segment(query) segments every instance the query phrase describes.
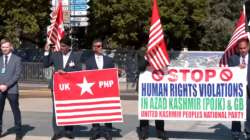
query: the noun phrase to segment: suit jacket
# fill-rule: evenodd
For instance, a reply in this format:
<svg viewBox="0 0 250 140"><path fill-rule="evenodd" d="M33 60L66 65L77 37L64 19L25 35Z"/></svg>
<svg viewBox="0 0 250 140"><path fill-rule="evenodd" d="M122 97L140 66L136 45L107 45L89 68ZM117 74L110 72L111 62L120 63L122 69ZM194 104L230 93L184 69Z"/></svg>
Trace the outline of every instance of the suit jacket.
<svg viewBox="0 0 250 140"><path fill-rule="evenodd" d="M229 58L228 65L230 67L238 66L240 63L240 55L239 54L235 54L233 55Z"/></svg>
<svg viewBox="0 0 250 140"><path fill-rule="evenodd" d="M95 58L95 54L93 54L85 61L86 69L87 70L91 70L98 69L97 64ZM112 68L116 67L114 65L113 59L107 56L103 55L103 64L104 62L103 67L103 69Z"/></svg>
<svg viewBox="0 0 250 140"><path fill-rule="evenodd" d="M238 54L234 54L236 55L232 55L229 59L228 63L229 67L238 66L240 63L240 55ZM250 75L249 77L250 71L250 55L248 52L248 61L247 66L248 64L247 69L247 80L248 86L247 84L248 93L250 93L249 90L250 92Z"/></svg>
<svg viewBox="0 0 250 140"><path fill-rule="evenodd" d="M60 52L56 52L52 53L50 52L48 56L44 56L43 60L43 64L45 68L52 66L54 66L54 72L57 72L58 70L62 70L66 72L78 71L82 70L81 64L80 61L80 57L76 52L72 51L70 55L66 64L65 68L63 68L63 54ZM49 88L51 88L52 90L53 84L53 75L52 78L49 83Z"/></svg>
<svg viewBox="0 0 250 140"><path fill-rule="evenodd" d="M11 57L9 59L8 63L6 67L5 73L1 73L0 74L0 84L3 84L8 86L7 93L10 94L17 94L19 93L18 88L18 80L20 77L22 68L21 59L21 58L16 55L12 53ZM3 67L4 67L3 56L1 56L0 59L0 68L1 72Z"/></svg>

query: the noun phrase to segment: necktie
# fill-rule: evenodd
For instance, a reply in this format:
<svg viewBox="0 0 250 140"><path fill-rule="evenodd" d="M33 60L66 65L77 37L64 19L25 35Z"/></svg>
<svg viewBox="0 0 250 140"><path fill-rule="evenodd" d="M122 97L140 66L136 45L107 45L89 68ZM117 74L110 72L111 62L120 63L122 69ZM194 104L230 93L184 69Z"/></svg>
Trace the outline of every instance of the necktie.
<svg viewBox="0 0 250 140"><path fill-rule="evenodd" d="M6 68L8 61L8 55L5 55L5 60L4 65Z"/></svg>
<svg viewBox="0 0 250 140"><path fill-rule="evenodd" d="M245 60L245 56L242 56L242 64L245 65L246 64Z"/></svg>

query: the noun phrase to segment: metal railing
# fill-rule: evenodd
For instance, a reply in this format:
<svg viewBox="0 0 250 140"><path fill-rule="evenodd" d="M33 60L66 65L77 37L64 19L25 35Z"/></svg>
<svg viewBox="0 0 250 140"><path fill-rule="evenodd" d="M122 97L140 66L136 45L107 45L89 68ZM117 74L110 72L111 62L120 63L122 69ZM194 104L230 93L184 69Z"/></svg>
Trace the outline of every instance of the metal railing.
<svg viewBox="0 0 250 140"><path fill-rule="evenodd" d="M223 53L224 52L204 52L200 51L194 52L189 51L191 52L170 52L171 64L172 67L214 67L218 66L219 62L220 59ZM122 50L124 51L106 52L107 55L113 57L116 66L122 70L121 76L122 82L130 83L134 83L136 82L136 78L138 74L138 63L137 59L139 54L138 51L130 51L128 50L126 51ZM22 72L20 81L37 82L47 82L51 77L52 72L52 68L46 68L48 69L43 68L43 66L41 62L23 62L23 70ZM85 55L83 55L87 57L89 56Z"/></svg>
<svg viewBox="0 0 250 140"><path fill-rule="evenodd" d="M23 69L21 75L20 81L31 82L48 82L48 81L51 77L52 72L52 68L44 68L42 63L36 62L23 62Z"/></svg>

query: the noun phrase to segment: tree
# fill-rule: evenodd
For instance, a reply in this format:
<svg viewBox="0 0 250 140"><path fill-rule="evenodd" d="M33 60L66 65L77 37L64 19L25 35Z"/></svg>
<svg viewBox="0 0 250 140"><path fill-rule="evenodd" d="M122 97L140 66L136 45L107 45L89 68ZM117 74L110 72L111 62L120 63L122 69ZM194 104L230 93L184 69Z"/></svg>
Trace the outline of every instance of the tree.
<svg viewBox="0 0 250 140"><path fill-rule="evenodd" d="M158 0L158 4L161 16L161 20L164 30L165 38L168 42L168 49L180 50L186 46L189 50L224 50L224 48L227 44L233 30L235 21L238 19L242 3L234 0ZM151 14L151 0L92 0L89 2L90 8L90 13L88 16L90 19L90 26L86 28L87 32L83 30L85 28L75 28L79 40L83 42L84 48L90 48L91 43L94 38L102 38L107 46L111 48L132 49L137 49L147 45L148 38L149 26ZM0 4L0 38L5 36L12 39L15 43L18 46L22 40L29 40L38 45L43 44L46 39L46 28L49 23L50 5L48 0L40 0L35 2L31 0L2 0Z"/></svg>
<svg viewBox="0 0 250 140"><path fill-rule="evenodd" d="M234 29L235 22L239 19L240 12L242 9L242 4L240 1L228 0L207 0L206 13L206 19L202 22L201 23L203 26L205 30L204 36L202 37L200 45L200 50L224 50L228 43L230 39L232 33Z"/></svg>
<svg viewBox="0 0 250 140"><path fill-rule="evenodd" d="M145 27L148 23L148 18L150 6L150 1L140 0L135 0L131 1L125 0L98 0L94 1L91 1L90 6L91 4L90 17L90 22L91 24L88 30L88 38L92 39L98 37L102 37L110 47L115 48L121 47L124 48L134 46L142 46L142 44L145 44L146 36L145 38L146 32Z"/></svg>
<svg viewBox="0 0 250 140"><path fill-rule="evenodd" d="M148 38L149 21L151 16L151 0L135 0L131 1L125 0L97 0L91 2L91 25L88 31L88 35L92 37L102 35L110 42L111 46L115 48L120 47L139 48L146 45ZM199 29L201 28L200 23L205 17L205 11L203 10L205 6L205 0L158 0L158 3L162 22L166 36L170 44L169 46L174 49L180 49L184 47L188 47L193 48L197 47L200 39L200 34L204 31Z"/></svg>
<svg viewBox="0 0 250 140"><path fill-rule="evenodd" d="M202 26L200 26L200 22L204 20L205 16L205 12L204 9L206 5L205 4L205 0L171 0L165 1L161 0L163 1L159 1L159 4L161 12L162 23L164 24L166 35L168 38L169 47L175 50L180 50L185 47L191 50L197 49L203 30Z"/></svg>
<svg viewBox="0 0 250 140"><path fill-rule="evenodd" d="M0 4L0 37L6 37L11 38L17 48L20 44L20 40L27 39L31 41L36 43L36 44L40 42L39 38L43 38L40 36L44 36L44 29L45 31L49 20L48 18L49 10L49 1L47 0L41 0L37 1L29 0L14 0L16 1L8 0L2 0Z"/></svg>

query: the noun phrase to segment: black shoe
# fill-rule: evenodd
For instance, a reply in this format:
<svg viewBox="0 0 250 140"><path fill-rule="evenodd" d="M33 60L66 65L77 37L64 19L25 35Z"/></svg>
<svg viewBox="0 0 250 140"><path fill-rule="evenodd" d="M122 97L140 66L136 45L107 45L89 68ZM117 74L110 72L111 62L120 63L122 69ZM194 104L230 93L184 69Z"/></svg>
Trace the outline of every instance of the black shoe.
<svg viewBox="0 0 250 140"><path fill-rule="evenodd" d="M16 140L22 140L23 137L21 129L17 129L16 132Z"/></svg>
<svg viewBox="0 0 250 140"><path fill-rule="evenodd" d="M90 140L95 140L101 137L99 132L98 131L94 131L96 132L93 132L92 137L91 135Z"/></svg>
<svg viewBox="0 0 250 140"><path fill-rule="evenodd" d="M250 133L245 130L246 138L246 140L250 140Z"/></svg>
<svg viewBox="0 0 250 140"><path fill-rule="evenodd" d="M148 128L146 127L142 127L144 128L139 128L139 140L146 140L148 137Z"/></svg>
<svg viewBox="0 0 250 140"><path fill-rule="evenodd" d="M250 140L250 135L248 134L246 134L246 140Z"/></svg>
<svg viewBox="0 0 250 140"><path fill-rule="evenodd" d="M18 134L16 134L16 139L14 140L22 140L22 135Z"/></svg>
<svg viewBox="0 0 250 140"><path fill-rule="evenodd" d="M232 139L235 140L240 140L240 138L241 132L232 132Z"/></svg>
<svg viewBox="0 0 250 140"><path fill-rule="evenodd" d="M233 140L240 140L240 137L236 136L233 136ZM246 140L250 140L250 139L248 139Z"/></svg>
<svg viewBox="0 0 250 140"><path fill-rule="evenodd" d="M66 131L65 133L65 137L66 137L70 139L74 139L74 135L73 135L72 131Z"/></svg>
<svg viewBox="0 0 250 140"><path fill-rule="evenodd" d="M139 140L146 140L146 137L140 136L139 134Z"/></svg>
<svg viewBox="0 0 250 140"><path fill-rule="evenodd" d="M52 140L56 140L62 137L61 134L62 133L55 133L51 139Z"/></svg>
<svg viewBox="0 0 250 140"><path fill-rule="evenodd" d="M160 130L157 130L157 137L163 140L169 140L165 132Z"/></svg>
<svg viewBox="0 0 250 140"><path fill-rule="evenodd" d="M110 132L105 132L104 134L104 138L107 140L112 140L112 134L111 136Z"/></svg>

